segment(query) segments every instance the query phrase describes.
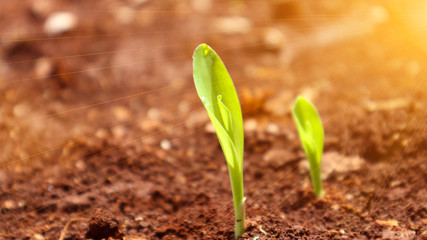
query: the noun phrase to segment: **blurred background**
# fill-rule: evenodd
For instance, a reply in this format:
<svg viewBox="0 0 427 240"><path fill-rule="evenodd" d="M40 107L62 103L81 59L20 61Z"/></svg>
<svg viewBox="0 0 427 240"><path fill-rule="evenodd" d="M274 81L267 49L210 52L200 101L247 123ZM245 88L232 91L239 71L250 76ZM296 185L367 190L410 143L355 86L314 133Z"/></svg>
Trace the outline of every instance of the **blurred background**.
<svg viewBox="0 0 427 240"><path fill-rule="evenodd" d="M409 97L422 97L426 84L423 77L427 47L427 1L366 1L362 0L344 1L335 0L313 1L273 0L269 1L211 0L172 1L168 0L82 1L27 0L23 1L2 1L0 13L0 141L1 145L0 160L4 168L22 172L26 165L31 170L41 168L47 162L57 162L71 157L80 143L110 136L119 139L128 134L125 127L115 125L129 123L143 133L153 131L162 123L183 122L201 122L205 120L195 120L202 115L192 84L192 51L198 44L205 42L212 46L222 57L238 87L245 114L279 118L287 116L294 97L299 94L315 100L329 119L340 110L358 104L369 111L398 108L415 105ZM371 153L372 149L363 147L353 151ZM375 156L382 156L381 151L375 149ZM340 146L350 152L352 147Z"/></svg>
<svg viewBox="0 0 427 240"><path fill-rule="evenodd" d="M211 45L223 58L241 92L241 98L246 107L280 116L286 113L294 95L303 92L311 98L328 95L332 92L342 92L346 89L330 82L359 82L367 96L358 96L360 101L368 102L374 98L384 98L384 92L390 93L394 88L375 91L371 89L378 81L388 82L387 87L404 84L419 76L424 70L427 41L427 1L375 1L353 0L304 1L282 0L261 1L255 0L192 0L180 1L162 0L90 1L40 0L8 1L2 0L0 14L0 124L1 162L6 163L13 161L25 162L40 152L77 137L96 133L101 128L150 114L159 115L158 110L166 106L175 110L188 111L193 108L194 94L192 83L192 51L200 43L205 42ZM407 104L401 97L391 104ZM384 75L395 73L400 76L392 79ZM369 60L369 67L359 64ZM367 67L362 74L354 72ZM334 62L327 66L320 64L330 61ZM334 90L326 90L328 83ZM56 150L44 154L58 154ZM301 84L314 81L311 85ZM380 69L388 73L379 73Z"/></svg>

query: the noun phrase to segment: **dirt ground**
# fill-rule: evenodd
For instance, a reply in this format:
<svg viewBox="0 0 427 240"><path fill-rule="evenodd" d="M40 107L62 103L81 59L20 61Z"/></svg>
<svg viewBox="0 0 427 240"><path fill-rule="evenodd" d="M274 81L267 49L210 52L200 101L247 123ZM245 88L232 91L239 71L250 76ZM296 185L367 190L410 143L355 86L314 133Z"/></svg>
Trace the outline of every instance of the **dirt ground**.
<svg viewBox="0 0 427 240"><path fill-rule="evenodd" d="M38 0L0 1L0 239L233 239L234 213L227 166L216 136L195 90L192 77L192 51L202 42L209 44L221 56L235 83L243 109L245 137L244 172L247 218L246 232L241 239L427 239L427 81L426 77L427 47L423 10L427 10L427 1L298 1L152 0L68 1ZM307 165L290 112L294 100L299 94L311 99L318 108L325 127L325 150L322 169L326 194L324 198L314 198ZM68 12L69 24L67 30L50 29L47 23L55 12Z"/></svg>

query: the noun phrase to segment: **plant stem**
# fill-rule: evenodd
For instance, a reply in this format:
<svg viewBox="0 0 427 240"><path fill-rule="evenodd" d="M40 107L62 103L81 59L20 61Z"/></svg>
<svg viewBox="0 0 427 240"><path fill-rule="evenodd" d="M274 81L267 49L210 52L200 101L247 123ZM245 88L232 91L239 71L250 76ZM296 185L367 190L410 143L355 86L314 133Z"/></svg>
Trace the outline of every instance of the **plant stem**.
<svg viewBox="0 0 427 240"><path fill-rule="evenodd" d="M323 189L321 175L321 165L316 163L315 161L310 161L310 174L315 194L317 197L321 197L325 194Z"/></svg>
<svg viewBox="0 0 427 240"><path fill-rule="evenodd" d="M233 169L229 168L230 177L232 189L233 198L234 202L235 218L235 239L238 239L245 231L245 202L243 184L243 173L236 168Z"/></svg>

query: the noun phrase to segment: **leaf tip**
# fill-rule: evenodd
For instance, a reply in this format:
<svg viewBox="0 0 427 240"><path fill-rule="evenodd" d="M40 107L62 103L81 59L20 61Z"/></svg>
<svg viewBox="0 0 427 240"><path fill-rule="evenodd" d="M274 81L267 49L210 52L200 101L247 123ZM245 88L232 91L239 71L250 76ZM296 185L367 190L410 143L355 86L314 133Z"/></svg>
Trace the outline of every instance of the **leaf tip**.
<svg viewBox="0 0 427 240"><path fill-rule="evenodd" d="M297 98L296 98L294 106L296 106L304 102L308 102L308 100L301 96L297 96Z"/></svg>
<svg viewBox="0 0 427 240"><path fill-rule="evenodd" d="M208 44L203 43L201 44L196 48L195 52L200 51L202 51L204 56L208 56L210 53L211 52L213 51L212 48L207 45Z"/></svg>

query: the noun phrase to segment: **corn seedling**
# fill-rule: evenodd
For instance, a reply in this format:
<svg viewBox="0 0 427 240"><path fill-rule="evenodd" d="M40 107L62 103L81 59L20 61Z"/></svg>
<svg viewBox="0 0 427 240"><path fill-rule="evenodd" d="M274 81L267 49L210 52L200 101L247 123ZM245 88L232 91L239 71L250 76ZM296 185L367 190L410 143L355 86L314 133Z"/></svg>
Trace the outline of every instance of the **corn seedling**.
<svg viewBox="0 0 427 240"><path fill-rule="evenodd" d="M245 203L243 184L243 147L244 143L242 114L238 97L232 80L225 66L215 51L205 44L201 44L196 49L193 55L193 76L197 92L205 108L214 127L226 160L228 166L231 184L234 203L235 217L235 237L236 239L244 233L245 229L245 212L244 201Z"/></svg>
<svg viewBox="0 0 427 240"><path fill-rule="evenodd" d="M319 197L324 195L324 191L322 186L321 173L321 166L324 142L324 132L321 120L317 110L312 103L302 97L298 97L293 108L292 115L297 128L301 143L310 165L310 174L315 194Z"/></svg>

